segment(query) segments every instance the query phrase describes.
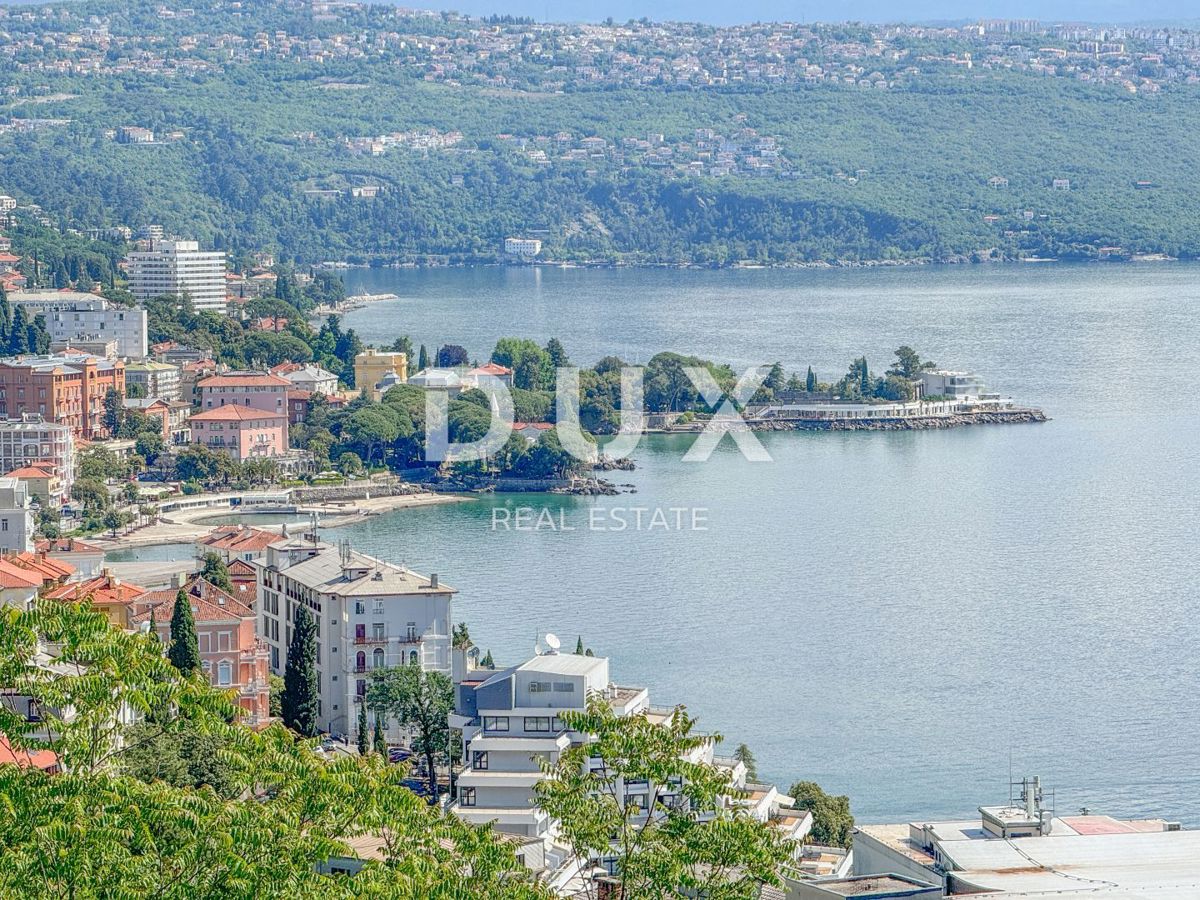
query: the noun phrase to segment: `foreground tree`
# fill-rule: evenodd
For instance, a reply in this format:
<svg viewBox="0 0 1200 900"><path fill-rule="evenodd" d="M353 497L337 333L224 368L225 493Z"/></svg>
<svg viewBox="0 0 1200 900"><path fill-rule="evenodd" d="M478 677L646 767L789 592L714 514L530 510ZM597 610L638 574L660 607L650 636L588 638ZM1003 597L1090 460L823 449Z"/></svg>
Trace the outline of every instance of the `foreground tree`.
<svg viewBox="0 0 1200 900"><path fill-rule="evenodd" d="M50 900L66 897L117 897L160 900L308 896L327 898L508 898L528 900L547 898L507 847L487 829L476 829L430 806L404 786L406 770L370 756L323 758L277 724L259 733L232 722L235 708L225 695L197 679L183 679L146 636L122 633L85 604L40 603L31 611L0 607L0 683L38 702L50 738L31 738L24 714L0 703L0 727L18 753L45 748L57 754L66 774L49 775L34 767L0 766L0 848L0 896ZM177 769L167 778L144 770L134 778L138 745L189 733L219 742L225 782L220 792ZM353 853L346 842L364 834L380 839L380 855L352 878L321 873L320 862ZM124 712L154 707L174 710L171 720L129 728ZM38 662L48 643L61 650L54 678Z"/></svg>
<svg viewBox="0 0 1200 900"><path fill-rule="evenodd" d="M189 596L185 590L180 589L177 594L170 626L171 644L167 655L170 661L180 673L186 677L191 675L199 669L201 663L199 655L197 634Z"/></svg>
<svg viewBox="0 0 1200 900"><path fill-rule="evenodd" d="M737 793L724 770L689 758L713 737L693 734L694 720L679 706L667 723L651 723L644 714L619 717L603 699L592 698L585 711L560 714L568 729L593 735L592 742L575 745L560 755L557 765L545 767L550 777L537 784L536 793L543 810L560 821L560 835L580 858L616 857L616 883L610 896L617 899L700 897L757 900L764 885L780 885L779 869L791 858L791 850L771 826L721 804L721 797ZM625 784L644 781L649 787L645 806L627 802ZM594 883L588 896L596 897Z"/></svg>
<svg viewBox="0 0 1200 900"><path fill-rule="evenodd" d="M412 750L425 759L430 797L436 802L438 795L435 761L448 749L449 734L448 717L453 710L453 688L450 678L443 673L425 671L415 664L372 671L372 682L368 689L368 699L373 708L384 714L389 714L401 725L410 727L413 731Z"/></svg>
<svg viewBox="0 0 1200 900"><path fill-rule="evenodd" d="M305 737L313 737L316 733L319 686L315 667L316 659L316 626L306 606L300 606L296 609L291 640L286 660L282 704L283 723Z"/></svg>
<svg viewBox="0 0 1200 900"><path fill-rule="evenodd" d="M794 783L788 793L793 797L795 808L809 810L813 816L813 824L809 837L816 843L847 848L851 846L854 821L848 797L828 795L816 782L805 781Z"/></svg>

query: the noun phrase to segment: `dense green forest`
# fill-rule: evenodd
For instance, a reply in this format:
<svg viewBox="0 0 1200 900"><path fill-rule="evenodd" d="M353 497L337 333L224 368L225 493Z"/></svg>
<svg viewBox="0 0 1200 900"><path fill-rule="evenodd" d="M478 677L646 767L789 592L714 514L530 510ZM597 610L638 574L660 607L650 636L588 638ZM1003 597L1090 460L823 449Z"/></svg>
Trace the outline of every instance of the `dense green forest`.
<svg viewBox="0 0 1200 900"><path fill-rule="evenodd" d="M0 134L0 190L77 226L162 224L167 230L230 250L264 249L304 264L319 261L451 263L497 260L506 235L541 236L546 258L611 263L727 265L743 261L769 264L1039 257L1080 258L1138 253L1200 254L1200 211L1191 188L1200 159L1200 96L1194 86L1134 97L1116 88L1000 74L924 79L916 89L868 92L831 86L733 87L706 90L637 88L541 94L425 81L376 59L324 64L259 60L208 73L166 79L135 73L104 78L0 70L0 84L13 95L70 95L37 104L36 115L72 120L64 127ZM786 174L695 177L607 160L539 165L497 142L497 135L593 134L614 143L655 133L683 142L700 127L730 132L742 126L776 137L791 166ZM352 153L344 138L415 130L461 131L463 140L447 149L393 148L381 156ZM179 140L144 145L119 143L104 133L123 124L184 133ZM350 187L381 185L374 199L351 197ZM304 195L310 189L341 190L334 200ZM33 114L13 101L0 114ZM1052 189L1053 179L1070 179L1070 191ZM1006 188L988 186L992 175L1008 179Z"/></svg>

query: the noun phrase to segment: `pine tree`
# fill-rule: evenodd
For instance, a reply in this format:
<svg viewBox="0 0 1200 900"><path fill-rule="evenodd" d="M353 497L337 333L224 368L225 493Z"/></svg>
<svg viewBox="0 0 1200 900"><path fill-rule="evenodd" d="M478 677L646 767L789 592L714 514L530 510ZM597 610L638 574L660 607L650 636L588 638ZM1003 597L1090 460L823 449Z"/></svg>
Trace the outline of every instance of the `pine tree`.
<svg viewBox="0 0 1200 900"><path fill-rule="evenodd" d="M171 644L168 654L168 659L183 676L190 676L200 668L197 634L189 594L181 588L177 594L170 627Z"/></svg>
<svg viewBox="0 0 1200 900"><path fill-rule="evenodd" d="M388 754L388 749L384 734L382 722L382 714L377 712L374 725L373 744L375 751L386 758Z"/></svg>
<svg viewBox="0 0 1200 900"><path fill-rule="evenodd" d="M806 382L806 391L813 392L816 390L816 378L813 370L811 366L809 366L807 371Z"/></svg>
<svg viewBox="0 0 1200 900"><path fill-rule="evenodd" d="M358 717L357 748L360 756L366 756L369 750L369 734L366 707L366 703L360 703Z"/></svg>
<svg viewBox="0 0 1200 900"><path fill-rule="evenodd" d="M315 736L318 705L318 685L315 667L316 645L314 620L306 607L300 605L296 610L291 641L288 650L284 677L283 712L284 724L306 737Z"/></svg>
<svg viewBox="0 0 1200 900"><path fill-rule="evenodd" d="M742 743L737 746L733 755L734 759L742 762L746 769L746 779L752 782L757 781L758 777L756 766L756 760L754 755L746 743Z"/></svg>
<svg viewBox="0 0 1200 900"><path fill-rule="evenodd" d="M585 650L581 635L577 638L577 644L574 653L581 656L584 655Z"/></svg>
<svg viewBox="0 0 1200 900"><path fill-rule="evenodd" d="M495 665L490 648L481 661L481 667L487 669L494 669Z"/></svg>

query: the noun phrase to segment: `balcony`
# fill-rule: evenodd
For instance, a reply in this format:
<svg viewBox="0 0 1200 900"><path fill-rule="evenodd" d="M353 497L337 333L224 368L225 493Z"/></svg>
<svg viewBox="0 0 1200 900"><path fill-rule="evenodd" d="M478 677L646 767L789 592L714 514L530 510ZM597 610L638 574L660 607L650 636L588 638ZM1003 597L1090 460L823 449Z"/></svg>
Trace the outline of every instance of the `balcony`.
<svg viewBox="0 0 1200 900"><path fill-rule="evenodd" d="M377 644L387 643L388 639L386 635L381 636L365 635L355 635L354 642L356 645Z"/></svg>

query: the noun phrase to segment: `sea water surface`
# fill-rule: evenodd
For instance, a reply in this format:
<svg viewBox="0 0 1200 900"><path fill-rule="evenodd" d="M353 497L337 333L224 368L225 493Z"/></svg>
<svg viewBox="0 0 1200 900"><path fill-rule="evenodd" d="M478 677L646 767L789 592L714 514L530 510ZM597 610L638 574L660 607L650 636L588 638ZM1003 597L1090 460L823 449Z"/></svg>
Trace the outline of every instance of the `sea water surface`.
<svg viewBox="0 0 1200 900"><path fill-rule="evenodd" d="M508 497L399 511L343 531L362 550L432 573L459 589L455 614L502 664L529 656L538 633L556 632L570 650L578 638L611 661L615 681L648 686L656 704L685 703L705 728L724 734L726 752L744 740L757 755L761 776L784 784L807 778L850 798L863 822L973 816L977 805L1005 801L1009 774L1041 774L1064 815L1085 807L1121 816L1164 816L1200 826L1200 720L1198 532L1200 525L1200 267L1164 265L1016 266L833 271L617 271L509 269L349 272L349 289L400 295L344 317L368 343L387 344L402 333L425 345L461 344L483 361L499 336L558 337L580 364L610 353L641 363L663 348L744 364L774 362L833 381L858 354L882 372L896 346L908 343L943 366L979 371L995 389L1045 409L1051 422L912 433L764 434L772 463L749 463L727 440L707 464L681 461L691 437L647 438L636 453L637 471L612 473L638 493L606 498ZM706 530L588 530L589 510L632 506L701 509ZM567 527L521 532L493 527L493 507L546 506Z"/></svg>

